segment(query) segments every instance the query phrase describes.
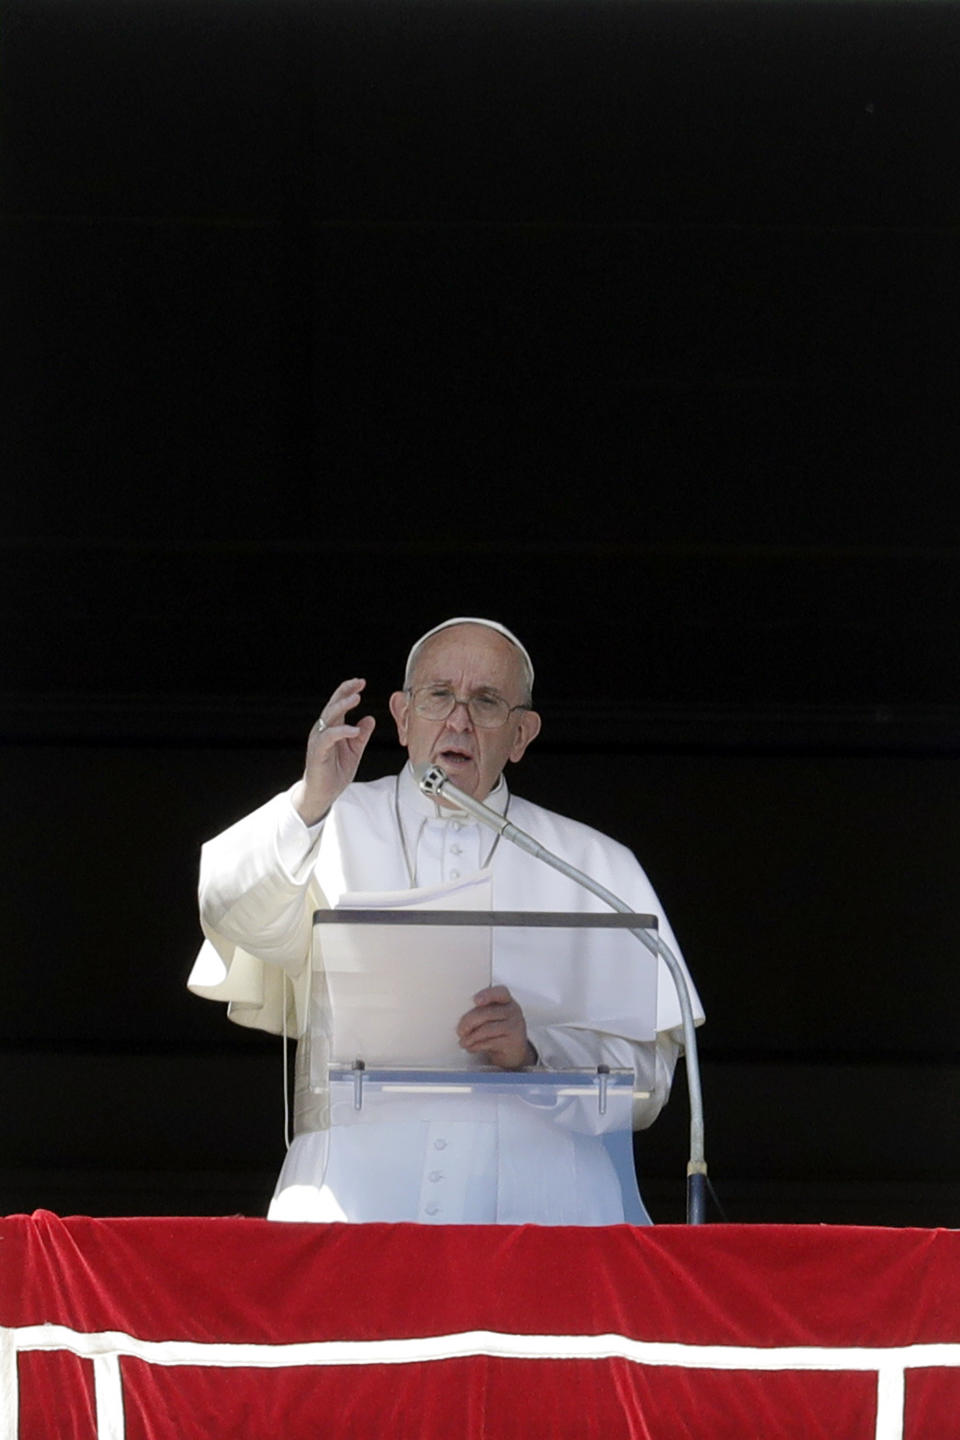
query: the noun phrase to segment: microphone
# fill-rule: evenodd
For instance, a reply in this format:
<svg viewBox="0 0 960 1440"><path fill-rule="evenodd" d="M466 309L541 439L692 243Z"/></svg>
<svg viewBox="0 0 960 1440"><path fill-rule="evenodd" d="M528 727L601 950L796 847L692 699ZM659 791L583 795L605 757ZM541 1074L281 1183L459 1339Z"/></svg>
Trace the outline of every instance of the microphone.
<svg viewBox="0 0 960 1440"><path fill-rule="evenodd" d="M561 861L526 832L510 822L507 818L458 788L451 781L442 767L436 764L428 765L421 764L414 767L414 774L422 793L434 799L443 797L522 849L556 868L564 866L566 862Z"/></svg>
<svg viewBox="0 0 960 1440"><path fill-rule="evenodd" d="M663 960L673 980L681 1010L690 1115L690 1156L687 1169L687 1223L702 1224L705 1216L705 1193L707 1170L704 1152L703 1108L695 1025L688 983L679 960L658 934L631 928L630 933L655 956ZM453 785L441 765L416 765L413 770L421 792L433 798L444 797L508 840L600 898L612 909L623 914L634 913L631 907L601 884L548 849L503 816Z"/></svg>
<svg viewBox="0 0 960 1440"><path fill-rule="evenodd" d="M471 814L482 823L502 834L507 824L506 818L462 791L451 782L444 769L437 764L427 765L422 764L414 767L414 773L421 792L432 798L445 797L462 809Z"/></svg>

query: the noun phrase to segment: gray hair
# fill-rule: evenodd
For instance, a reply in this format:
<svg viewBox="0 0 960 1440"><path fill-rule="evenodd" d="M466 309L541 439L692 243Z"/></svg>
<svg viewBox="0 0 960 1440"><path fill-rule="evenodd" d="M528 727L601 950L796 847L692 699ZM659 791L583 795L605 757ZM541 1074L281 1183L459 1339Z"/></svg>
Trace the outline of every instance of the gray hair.
<svg viewBox="0 0 960 1440"><path fill-rule="evenodd" d="M406 664L404 678L404 689L410 689L413 675L425 644L436 635L444 630L457 625L468 624L477 625L497 632L509 641L516 650L520 658L526 704L531 703L534 680L534 669L530 655L526 648L514 634L499 622L475 617L460 616L445 621L434 627L419 638L410 650Z"/></svg>

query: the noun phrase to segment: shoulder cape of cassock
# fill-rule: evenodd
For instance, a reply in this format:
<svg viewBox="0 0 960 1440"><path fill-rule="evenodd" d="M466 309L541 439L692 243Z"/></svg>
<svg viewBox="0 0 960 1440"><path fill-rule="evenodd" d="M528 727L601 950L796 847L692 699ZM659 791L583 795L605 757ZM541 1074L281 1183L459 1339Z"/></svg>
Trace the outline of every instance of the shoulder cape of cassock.
<svg viewBox="0 0 960 1440"><path fill-rule="evenodd" d="M244 901L225 907L223 915L209 905L203 923L206 940L187 983L192 993L228 1003L232 1021L274 1033L301 1034L307 1021L310 933L313 911L335 904L343 890L393 890L407 887L393 807L396 777L350 785L334 806L312 860L308 882L300 881L296 892L299 918L282 945L271 936L249 949L239 943L253 928L243 922L256 910L288 899L294 892L291 877L278 884L275 839L279 808L290 804L281 794L203 847L206 863L219 873L243 872L233 891L243 893ZM512 795L509 819L623 899L637 912L657 914L662 938L680 959L678 946L655 892L631 851L596 830ZM493 863L495 907L504 910L610 911L603 901L506 842L499 846ZM582 1005L578 1021L631 1037L629 979L634 967L628 962L625 986L620 978L604 985L593 966L586 980L589 996L575 983L571 1000ZM682 1019L671 978L660 960L656 1031L677 1031ZM510 956L504 953L506 969L494 977L514 987L522 1004L523 982ZM691 996L697 1024L703 1020L703 1010L691 981ZM627 949L637 941L620 936Z"/></svg>
<svg viewBox="0 0 960 1440"><path fill-rule="evenodd" d="M187 981L189 990L198 996L226 1003L231 1021L275 1034L300 1035L306 1024L309 1001L309 941L313 912L330 907L311 869L306 878L296 882L282 869L275 846L279 816L290 806L287 796L281 793L203 846L200 877L201 923L205 938ZM278 936L263 922L275 910L293 916Z"/></svg>

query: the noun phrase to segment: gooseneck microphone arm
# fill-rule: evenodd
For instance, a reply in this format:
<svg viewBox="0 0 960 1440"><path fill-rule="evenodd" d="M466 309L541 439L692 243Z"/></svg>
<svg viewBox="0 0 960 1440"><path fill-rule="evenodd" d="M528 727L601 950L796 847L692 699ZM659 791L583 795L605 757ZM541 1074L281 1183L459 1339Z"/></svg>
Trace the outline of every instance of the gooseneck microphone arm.
<svg viewBox="0 0 960 1440"><path fill-rule="evenodd" d="M687 1169L687 1221L691 1224L703 1223L705 1215L707 1165L705 1160L703 1110L695 1024L687 977L678 959L658 934L641 929L631 929L631 933L654 955L663 959L674 982L681 1010L690 1111L690 1151ZM453 785L441 766L415 766L419 789L433 799L445 797L504 838L585 888L619 913L634 914L632 907L592 878L549 850L506 818Z"/></svg>

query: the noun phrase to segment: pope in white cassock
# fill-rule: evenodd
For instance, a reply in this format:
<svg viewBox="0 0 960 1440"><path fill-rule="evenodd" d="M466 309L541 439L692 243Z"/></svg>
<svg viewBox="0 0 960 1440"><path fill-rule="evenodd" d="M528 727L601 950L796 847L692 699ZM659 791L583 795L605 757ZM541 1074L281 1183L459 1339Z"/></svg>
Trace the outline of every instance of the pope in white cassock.
<svg viewBox="0 0 960 1440"><path fill-rule="evenodd" d="M366 683L356 678L339 684L311 730L302 779L203 847L200 882L201 921L206 940L188 983L195 993L229 1002L231 1020L298 1037L294 1133L268 1214L273 1219L594 1225L620 1223L624 1217L620 1186L596 1122L555 1123L548 1108L507 1096L410 1096L365 1110L358 1124L330 1126L323 1081L328 1035L312 953L312 915L350 892L384 892L455 884L472 876L489 876L494 910L609 912L603 903L574 882L504 840L448 801L421 794L412 767L439 764L456 787L495 810L641 913L655 914L666 945L680 953L654 890L629 850L589 827L522 800L508 790L503 767L520 761L542 724L532 705L533 666L519 639L496 622L459 616L429 631L410 651L403 687L390 697L390 710L409 761L399 775L361 784L354 777L375 723L372 717L352 718ZM636 1074L633 1126L649 1126L667 1100L682 1039L680 1007L665 963L659 965L655 1039L639 1021L643 948L631 936L589 929L493 931L492 984L466 997L455 1035L466 1062L511 1070L626 1066ZM704 1018L691 983L695 1020Z"/></svg>

